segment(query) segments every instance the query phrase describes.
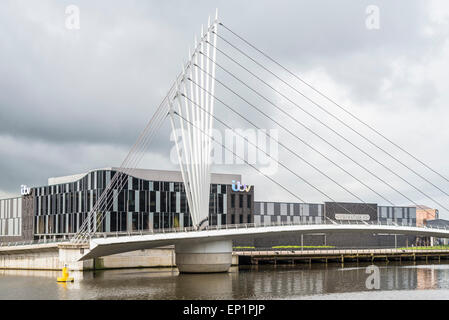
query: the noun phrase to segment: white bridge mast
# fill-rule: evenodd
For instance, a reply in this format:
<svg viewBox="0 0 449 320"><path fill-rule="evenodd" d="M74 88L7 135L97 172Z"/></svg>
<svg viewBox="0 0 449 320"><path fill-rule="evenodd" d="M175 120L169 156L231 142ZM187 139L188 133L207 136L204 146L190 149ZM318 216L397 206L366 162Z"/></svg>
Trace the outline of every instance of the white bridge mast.
<svg viewBox="0 0 449 320"><path fill-rule="evenodd" d="M209 17L207 29L201 28L201 36L199 42L195 39L195 48L193 54L189 52L189 61L183 69L183 75L177 83L177 95L170 103L170 120L175 139L175 143L193 226L200 228L208 225L210 189L210 166L213 123L215 80L216 64L209 61L215 61L218 26L218 9L213 23ZM181 141L177 141L178 130L180 131Z"/></svg>

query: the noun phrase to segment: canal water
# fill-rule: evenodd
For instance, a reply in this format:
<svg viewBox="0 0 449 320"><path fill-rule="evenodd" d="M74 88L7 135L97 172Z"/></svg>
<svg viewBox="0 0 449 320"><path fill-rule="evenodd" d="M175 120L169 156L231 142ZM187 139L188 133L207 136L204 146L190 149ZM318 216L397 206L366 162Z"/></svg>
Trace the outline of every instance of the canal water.
<svg viewBox="0 0 449 320"><path fill-rule="evenodd" d="M367 267L371 264L333 264L325 265L321 264L286 266L258 266L234 268L227 274L214 274L192 275L179 274L175 269L146 269L116 270L76 273L70 274L77 280L73 283L61 284L55 281L60 272L0 270L0 299L146 299L150 300L167 299L389 299L449 299L449 264L436 264L390 263L386 264L378 263L377 267L379 278L378 285L379 289L368 289L367 280L371 273L367 273Z"/></svg>

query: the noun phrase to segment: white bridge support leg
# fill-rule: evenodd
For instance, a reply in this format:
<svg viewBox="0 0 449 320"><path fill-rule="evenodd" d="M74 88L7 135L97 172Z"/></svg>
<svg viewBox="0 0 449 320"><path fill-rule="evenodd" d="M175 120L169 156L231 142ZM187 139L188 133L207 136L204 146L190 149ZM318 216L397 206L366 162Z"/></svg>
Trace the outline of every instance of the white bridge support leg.
<svg viewBox="0 0 449 320"><path fill-rule="evenodd" d="M204 55L211 56L214 62L216 58L216 49L218 26L218 11L213 22L209 19L206 31L202 27L200 40L195 39L195 49L192 54L189 50L189 62L183 68L182 77L176 83L177 93L170 103L170 117L172 129L174 134L177 152L193 227L201 229L206 228L209 224L208 218L209 214L210 190L210 174L212 143L214 103L213 97L215 88L215 63L211 63L209 59L205 59ZM180 130L181 141L177 140L177 130Z"/></svg>
<svg viewBox="0 0 449 320"><path fill-rule="evenodd" d="M184 242L175 245L176 264L180 273L211 273L228 272L232 262L232 240L218 240L220 241L198 242Z"/></svg>

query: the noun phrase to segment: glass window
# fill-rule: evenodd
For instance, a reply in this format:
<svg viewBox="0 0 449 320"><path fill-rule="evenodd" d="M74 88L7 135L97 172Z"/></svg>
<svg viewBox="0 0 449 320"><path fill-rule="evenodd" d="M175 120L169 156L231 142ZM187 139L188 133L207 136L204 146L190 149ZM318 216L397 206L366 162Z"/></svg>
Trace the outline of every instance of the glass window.
<svg viewBox="0 0 449 320"><path fill-rule="evenodd" d="M217 213L218 213L222 214L224 211L224 205L223 194L218 194L217 205Z"/></svg>
<svg viewBox="0 0 449 320"><path fill-rule="evenodd" d="M155 191L151 191L150 194L150 212L156 212L156 193Z"/></svg>
<svg viewBox="0 0 449 320"><path fill-rule="evenodd" d="M125 200L126 202L125 190L121 190L118 196L118 210L121 211L125 211Z"/></svg>
<svg viewBox="0 0 449 320"><path fill-rule="evenodd" d="M169 211L167 209L168 205L167 200L167 192L160 191L160 210L161 212L165 212Z"/></svg>
<svg viewBox="0 0 449 320"><path fill-rule="evenodd" d="M135 212L132 215L132 231L137 231L141 229L140 227L139 218L139 213Z"/></svg>
<svg viewBox="0 0 449 320"><path fill-rule="evenodd" d="M128 193L128 212L132 212L135 211L135 191L133 190L129 190Z"/></svg>
<svg viewBox="0 0 449 320"><path fill-rule="evenodd" d="M181 199L180 206L181 206L180 210L182 213L186 213L187 211L187 206L186 193L182 192L181 195Z"/></svg>
<svg viewBox="0 0 449 320"><path fill-rule="evenodd" d="M160 229L160 223L159 225L160 219L160 214L158 213L154 213L153 220L153 228L157 230L158 229Z"/></svg>
<svg viewBox="0 0 449 320"><path fill-rule="evenodd" d="M120 231L124 232L127 231L127 212L121 212L119 213L120 219Z"/></svg>
<svg viewBox="0 0 449 320"><path fill-rule="evenodd" d="M132 184L133 190L139 190L139 188L140 180L136 178L133 178Z"/></svg>
<svg viewBox="0 0 449 320"><path fill-rule="evenodd" d="M115 232L118 231L118 227L117 212L111 212L110 215L110 226L111 232Z"/></svg>
<svg viewBox="0 0 449 320"><path fill-rule="evenodd" d="M149 222L149 214L148 212L144 212L143 214L142 212L142 225L141 229L144 230L148 230L150 229Z"/></svg>
<svg viewBox="0 0 449 320"><path fill-rule="evenodd" d="M170 194L170 208L169 212L176 212L176 192L172 192L168 193Z"/></svg>
<svg viewBox="0 0 449 320"><path fill-rule="evenodd" d="M243 208L243 196L241 193L239 196L239 208Z"/></svg>
<svg viewBox="0 0 449 320"><path fill-rule="evenodd" d="M162 214L163 218L163 228L165 229L169 229L171 226L171 214L167 212L166 212Z"/></svg>
<svg viewBox="0 0 449 320"><path fill-rule="evenodd" d="M192 222L191 219L190 214L185 213L184 216L184 227L188 227L192 226Z"/></svg>

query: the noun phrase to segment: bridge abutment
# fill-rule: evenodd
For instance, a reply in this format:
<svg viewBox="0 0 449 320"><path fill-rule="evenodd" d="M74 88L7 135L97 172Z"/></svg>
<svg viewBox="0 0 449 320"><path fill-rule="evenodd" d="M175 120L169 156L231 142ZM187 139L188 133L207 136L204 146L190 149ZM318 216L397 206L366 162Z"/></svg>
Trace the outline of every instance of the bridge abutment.
<svg viewBox="0 0 449 320"><path fill-rule="evenodd" d="M72 271L77 271L90 270L94 269L94 263L93 259L82 261L78 261L83 255L89 251L88 246L83 245L71 244L61 244L58 246L59 250L59 261L62 266L67 266L68 269Z"/></svg>
<svg viewBox="0 0 449 320"><path fill-rule="evenodd" d="M232 240L217 240L219 241L199 242L188 242L175 244L176 264L180 273L211 273L228 272L232 263Z"/></svg>

